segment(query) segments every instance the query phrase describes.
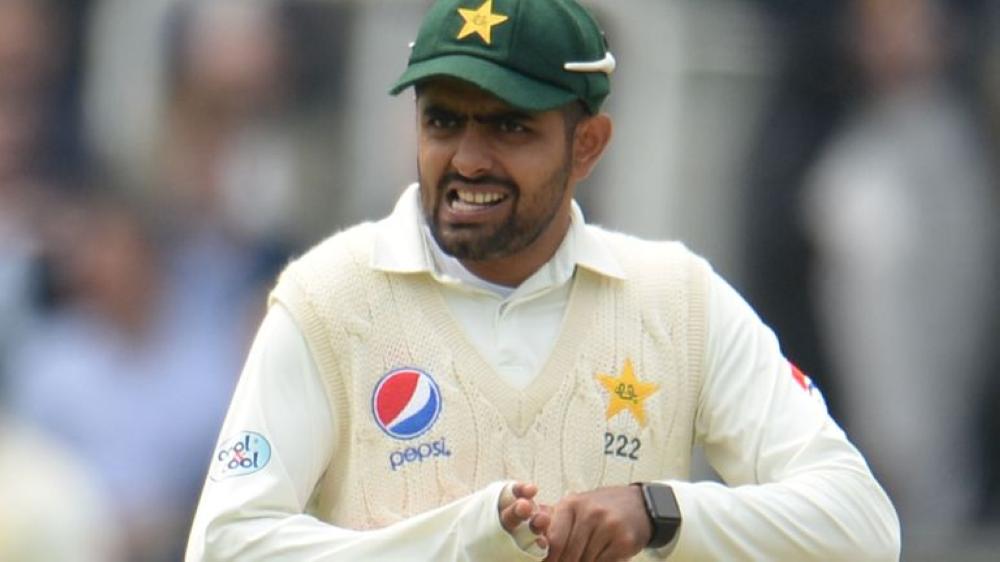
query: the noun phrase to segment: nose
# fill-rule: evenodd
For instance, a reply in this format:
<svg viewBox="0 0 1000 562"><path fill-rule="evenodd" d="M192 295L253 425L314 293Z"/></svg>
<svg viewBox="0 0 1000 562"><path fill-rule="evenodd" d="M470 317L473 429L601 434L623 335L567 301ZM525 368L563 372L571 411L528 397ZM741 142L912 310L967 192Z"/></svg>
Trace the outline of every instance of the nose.
<svg viewBox="0 0 1000 562"><path fill-rule="evenodd" d="M464 177L473 178L489 173L492 167L493 161L488 141L480 127L473 123L464 128L452 159L452 164L455 170Z"/></svg>

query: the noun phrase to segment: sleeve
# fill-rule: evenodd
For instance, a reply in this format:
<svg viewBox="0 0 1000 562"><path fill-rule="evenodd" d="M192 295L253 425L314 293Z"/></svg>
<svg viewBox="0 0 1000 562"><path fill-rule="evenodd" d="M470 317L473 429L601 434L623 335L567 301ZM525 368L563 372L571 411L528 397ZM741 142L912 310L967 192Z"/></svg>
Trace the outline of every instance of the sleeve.
<svg viewBox="0 0 1000 562"><path fill-rule="evenodd" d="M732 287L713 273L710 284L706 371L696 419L695 438L704 447L707 459L726 483L671 481L684 520L670 560L827 560L883 561L900 559L900 526L895 510L861 455L828 414L821 398L805 377L783 357L776 338Z"/></svg>
<svg viewBox="0 0 1000 562"><path fill-rule="evenodd" d="M465 498L378 530L358 531L330 525L305 512L314 488L338 448L335 422L315 363L301 333L288 312L280 305L271 306L255 339L229 409L195 516L185 557L186 562L232 561L255 562L361 560L407 561L434 560L540 560L531 548L522 549L500 524L496 505L506 482L497 482Z"/></svg>

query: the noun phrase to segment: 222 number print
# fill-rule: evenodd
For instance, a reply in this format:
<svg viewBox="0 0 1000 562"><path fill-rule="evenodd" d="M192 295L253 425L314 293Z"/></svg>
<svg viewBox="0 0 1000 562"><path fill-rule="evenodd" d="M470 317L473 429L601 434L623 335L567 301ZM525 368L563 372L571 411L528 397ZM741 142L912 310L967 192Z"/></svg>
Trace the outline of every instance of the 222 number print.
<svg viewBox="0 0 1000 562"><path fill-rule="evenodd" d="M605 432L604 437L605 444L604 449L604 455L630 459L628 460L639 460L638 452L641 447L641 441L637 438L631 437L621 434L616 435L609 432Z"/></svg>

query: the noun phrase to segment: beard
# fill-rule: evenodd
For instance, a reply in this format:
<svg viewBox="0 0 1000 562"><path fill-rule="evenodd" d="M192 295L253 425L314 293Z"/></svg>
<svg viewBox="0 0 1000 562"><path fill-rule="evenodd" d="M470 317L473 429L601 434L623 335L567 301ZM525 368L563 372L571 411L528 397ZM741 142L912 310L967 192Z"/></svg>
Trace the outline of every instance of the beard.
<svg viewBox="0 0 1000 562"><path fill-rule="evenodd" d="M423 205L424 218L438 246L447 254L464 261L486 261L511 256L523 250L536 241L556 217L568 188L569 162L550 176L532 195L525 195L520 186L511 180L492 176L485 176L473 179L466 178L456 173L445 173L435 187L431 203ZM506 186L511 200L511 211L505 219L495 224L442 224L438 211L443 206L451 204L448 197L449 185L456 180L468 185L486 184ZM421 174L420 191L428 189Z"/></svg>

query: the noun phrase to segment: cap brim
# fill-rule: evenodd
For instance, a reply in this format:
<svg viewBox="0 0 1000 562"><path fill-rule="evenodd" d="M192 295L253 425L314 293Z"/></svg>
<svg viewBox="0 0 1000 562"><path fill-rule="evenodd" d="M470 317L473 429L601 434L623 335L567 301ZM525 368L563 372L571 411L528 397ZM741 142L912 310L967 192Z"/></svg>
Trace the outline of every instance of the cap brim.
<svg viewBox="0 0 1000 562"><path fill-rule="evenodd" d="M473 56L453 54L439 57L411 64L391 88L389 93L396 95L408 87L435 77L451 77L468 82L492 94L515 108L532 111L543 111L556 108L571 102L578 98L574 93L524 75L485 59Z"/></svg>

